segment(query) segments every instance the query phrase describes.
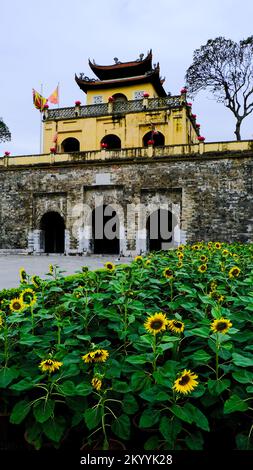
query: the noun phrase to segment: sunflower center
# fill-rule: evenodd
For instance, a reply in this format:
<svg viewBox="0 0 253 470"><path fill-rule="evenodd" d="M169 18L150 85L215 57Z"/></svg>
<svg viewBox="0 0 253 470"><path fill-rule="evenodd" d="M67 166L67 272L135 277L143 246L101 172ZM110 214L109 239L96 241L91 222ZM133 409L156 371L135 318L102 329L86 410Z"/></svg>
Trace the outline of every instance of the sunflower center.
<svg viewBox="0 0 253 470"><path fill-rule="evenodd" d="M101 352L98 352L94 353L93 357L95 358L99 358L103 355L102 354Z"/></svg>
<svg viewBox="0 0 253 470"><path fill-rule="evenodd" d="M53 360L49 359L47 361L46 359L45 365L47 366L51 366L53 364Z"/></svg>
<svg viewBox="0 0 253 470"><path fill-rule="evenodd" d="M176 328L181 328L182 327L182 323L178 321L174 321L173 323Z"/></svg>
<svg viewBox="0 0 253 470"><path fill-rule="evenodd" d="M13 302L13 307L15 310L19 310L21 308L21 304L19 302L15 302L14 304Z"/></svg>
<svg viewBox="0 0 253 470"><path fill-rule="evenodd" d="M154 320L150 323L152 324L150 325L153 330L157 330L161 328L163 326L163 322L160 320Z"/></svg>
<svg viewBox="0 0 253 470"><path fill-rule="evenodd" d="M226 322L220 321L222 322L217 323L216 327L217 331L221 331L225 330L228 326Z"/></svg>
<svg viewBox="0 0 253 470"><path fill-rule="evenodd" d="M189 375L185 375L179 380L178 384L179 382L179 385L184 386L188 384L190 380L190 379Z"/></svg>
<svg viewBox="0 0 253 470"><path fill-rule="evenodd" d="M173 274L174 273L170 270L166 270L165 273L167 276L172 276Z"/></svg>

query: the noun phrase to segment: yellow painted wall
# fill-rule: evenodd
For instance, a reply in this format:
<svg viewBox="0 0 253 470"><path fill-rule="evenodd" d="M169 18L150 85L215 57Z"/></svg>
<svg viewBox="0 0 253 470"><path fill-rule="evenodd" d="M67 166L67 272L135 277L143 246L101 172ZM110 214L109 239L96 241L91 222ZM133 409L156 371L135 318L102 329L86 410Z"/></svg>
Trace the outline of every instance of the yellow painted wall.
<svg viewBox="0 0 253 470"><path fill-rule="evenodd" d="M61 120L56 122L48 121L44 124L44 153L50 153L50 148L54 146L53 139L57 130L58 135L57 152L61 152L61 145L64 140L69 137L73 137L79 140L80 144L80 151L95 150L99 150L101 141L106 134L113 134L118 136L121 140L121 148L143 147L143 138L146 133L152 130L152 125L165 136L165 145L171 145L193 143L198 143L196 133L189 118L188 118L184 106L177 109L150 111L145 110L142 112L125 114L121 119L113 119L111 115L97 117L79 118L68 120Z"/></svg>
<svg viewBox="0 0 253 470"><path fill-rule="evenodd" d="M134 100L135 98L135 92L142 91L149 93L150 97L150 98L154 98L158 96L152 84L147 83L145 84L141 84L133 86L134 87L128 86L123 86L119 88L116 87L104 90L89 91L88 90L86 103L87 105L94 104L93 101L94 96L102 96L103 102L103 103L107 103L109 97L117 93L121 93L125 95L126 96L128 100Z"/></svg>

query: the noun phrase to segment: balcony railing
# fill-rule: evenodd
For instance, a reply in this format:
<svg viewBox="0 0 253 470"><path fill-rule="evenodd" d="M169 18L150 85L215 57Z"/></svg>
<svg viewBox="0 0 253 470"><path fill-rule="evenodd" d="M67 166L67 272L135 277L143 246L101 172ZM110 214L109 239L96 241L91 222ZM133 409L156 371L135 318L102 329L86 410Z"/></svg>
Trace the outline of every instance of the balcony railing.
<svg viewBox="0 0 253 470"><path fill-rule="evenodd" d="M80 106L78 109L78 114L76 107L61 108L55 109L49 109L45 118L46 121L51 120L72 119L78 117L82 118L89 117L105 116L109 114L123 114L139 112L146 110L151 111L174 108L180 106L182 103L182 96L166 96L168 97L156 98L150 98L145 101L143 99L139 100L125 101L117 101L113 102L111 107L106 103L92 105Z"/></svg>
<svg viewBox="0 0 253 470"><path fill-rule="evenodd" d="M35 166L65 164L91 162L130 160L137 162L143 159L150 159L150 161L157 161L156 159L170 158L177 161L194 158L201 158L203 162L207 158L215 159L234 158L240 157L253 159L253 140L250 141L236 141L214 142L205 143L203 142L190 145L186 144L157 147L144 147L124 148L117 150L100 150L53 154L46 154L15 156L5 156L0 159L0 171L5 169L5 167L18 166Z"/></svg>

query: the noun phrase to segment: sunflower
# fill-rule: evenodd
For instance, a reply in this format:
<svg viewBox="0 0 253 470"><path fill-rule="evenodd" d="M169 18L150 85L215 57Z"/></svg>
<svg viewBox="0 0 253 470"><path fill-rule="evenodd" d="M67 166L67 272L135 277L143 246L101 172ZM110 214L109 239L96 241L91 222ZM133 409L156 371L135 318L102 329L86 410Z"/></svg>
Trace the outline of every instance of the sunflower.
<svg viewBox="0 0 253 470"><path fill-rule="evenodd" d="M218 250L221 249L221 243L220 242L216 242L215 244L215 248Z"/></svg>
<svg viewBox="0 0 253 470"><path fill-rule="evenodd" d="M0 328L3 326L4 322L3 318L0 314Z"/></svg>
<svg viewBox="0 0 253 470"><path fill-rule="evenodd" d="M48 359L41 361L39 367L40 368L42 372L47 372L51 373L57 371L63 364L62 362L56 361L52 359L48 358Z"/></svg>
<svg viewBox="0 0 253 470"><path fill-rule="evenodd" d="M225 334L232 326L232 324L230 320L223 318L222 318L214 320L211 324L211 330L215 333L220 333Z"/></svg>
<svg viewBox="0 0 253 470"><path fill-rule="evenodd" d="M54 266L51 264L49 264L49 273L53 274L54 272Z"/></svg>
<svg viewBox="0 0 253 470"><path fill-rule="evenodd" d="M187 394L192 391L196 388L199 382L196 380L198 377L195 373L185 369L180 375L174 382L173 389L174 390L179 393L186 394Z"/></svg>
<svg viewBox="0 0 253 470"><path fill-rule="evenodd" d="M20 278L20 282L22 283L26 283L27 281L27 274L24 268L20 268L19 272Z"/></svg>
<svg viewBox="0 0 253 470"><path fill-rule="evenodd" d="M209 249L212 247L213 242L211 241L209 241L207 245Z"/></svg>
<svg viewBox="0 0 253 470"><path fill-rule="evenodd" d="M172 279L174 274L172 269L168 267L169 268L165 268L163 272L163 275L168 279Z"/></svg>
<svg viewBox="0 0 253 470"><path fill-rule="evenodd" d="M35 275L33 275L31 279L31 281L35 288L39 288L41 284L41 278L40 280L39 276Z"/></svg>
<svg viewBox="0 0 253 470"><path fill-rule="evenodd" d="M222 252L222 256L227 257L229 255L229 251L226 249L225 248Z"/></svg>
<svg viewBox="0 0 253 470"><path fill-rule="evenodd" d="M200 257L200 261L203 263L205 263L207 261L207 257L205 255L201 255Z"/></svg>
<svg viewBox="0 0 253 470"><path fill-rule="evenodd" d="M142 256L139 255L135 257L134 260L136 262L142 262L143 260Z"/></svg>
<svg viewBox="0 0 253 470"><path fill-rule="evenodd" d="M202 273L206 272L207 268L207 264L203 264L199 266L198 269L199 272Z"/></svg>
<svg viewBox="0 0 253 470"><path fill-rule="evenodd" d="M239 259L239 255L235 253L232 255L235 259Z"/></svg>
<svg viewBox="0 0 253 470"><path fill-rule="evenodd" d="M229 277L230 279L238 277L241 271L239 267L235 266L233 267L229 270Z"/></svg>
<svg viewBox="0 0 253 470"><path fill-rule="evenodd" d="M98 379L96 376L92 378L91 383L92 387L98 391L101 389L102 385L102 381L99 377Z"/></svg>
<svg viewBox="0 0 253 470"><path fill-rule="evenodd" d="M183 251L184 249L184 245L179 245L178 247L178 251Z"/></svg>
<svg viewBox="0 0 253 470"><path fill-rule="evenodd" d="M217 299L218 303L222 303L223 302L225 298L224 295L219 295Z"/></svg>
<svg viewBox="0 0 253 470"><path fill-rule="evenodd" d="M151 260L150 259L146 260L145 265L145 266L149 266L151 264Z"/></svg>
<svg viewBox="0 0 253 470"><path fill-rule="evenodd" d="M216 281L212 281L210 285L211 291L215 291L217 288L217 282Z"/></svg>
<svg viewBox="0 0 253 470"><path fill-rule="evenodd" d="M177 252L178 259L181 260L184 258L184 254L181 252Z"/></svg>
<svg viewBox="0 0 253 470"><path fill-rule="evenodd" d="M162 331L166 330L166 328L168 321L165 314L164 314L160 312L152 315L148 317L144 324L145 329L150 333L154 334L155 335Z"/></svg>
<svg viewBox="0 0 253 470"><path fill-rule="evenodd" d="M168 320L168 329L175 333L182 333L184 330L185 325L184 324L182 321L179 321L174 319L172 320Z"/></svg>
<svg viewBox="0 0 253 470"><path fill-rule="evenodd" d="M111 262L106 262L104 265L107 271L113 272L115 269L115 265Z"/></svg>
<svg viewBox="0 0 253 470"><path fill-rule="evenodd" d="M9 305L10 310L14 312L18 312L22 311L25 306L23 300L20 298L16 298L12 299Z"/></svg>
<svg viewBox="0 0 253 470"><path fill-rule="evenodd" d="M35 293L31 288L27 288L22 292L20 296L20 300L22 300L24 304L28 306L32 306L36 303L37 299L37 297Z"/></svg>
<svg viewBox="0 0 253 470"><path fill-rule="evenodd" d="M196 250L195 251L199 250L199 245L195 244L196 245L192 245L192 250Z"/></svg>
<svg viewBox="0 0 253 470"><path fill-rule="evenodd" d="M109 352L106 350L102 349L98 349L88 353L83 356L82 357L82 358L85 363L89 363L104 362L108 359L109 355Z"/></svg>
<svg viewBox="0 0 253 470"><path fill-rule="evenodd" d="M183 266L183 262L181 261L180 260L177 264L177 267L180 268Z"/></svg>

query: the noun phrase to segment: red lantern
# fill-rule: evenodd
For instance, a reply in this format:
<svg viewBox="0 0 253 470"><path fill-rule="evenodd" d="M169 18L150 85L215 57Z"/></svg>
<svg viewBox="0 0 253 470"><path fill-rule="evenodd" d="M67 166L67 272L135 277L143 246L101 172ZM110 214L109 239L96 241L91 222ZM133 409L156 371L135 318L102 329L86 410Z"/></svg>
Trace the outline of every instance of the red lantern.
<svg viewBox="0 0 253 470"><path fill-rule="evenodd" d="M192 103L188 102L185 104L189 107L192 107Z"/></svg>
<svg viewBox="0 0 253 470"><path fill-rule="evenodd" d="M43 108L43 110L47 110L49 107L48 103L47 105L46 103Z"/></svg>
<svg viewBox="0 0 253 470"><path fill-rule="evenodd" d="M4 154L5 156L9 156L10 154L10 152L9 151L5 151Z"/></svg>
<svg viewBox="0 0 253 470"><path fill-rule="evenodd" d="M108 102L114 102L115 100L116 99L112 96L111 95L108 99Z"/></svg>
<svg viewBox="0 0 253 470"><path fill-rule="evenodd" d="M195 119L196 119L197 115L196 114L192 114L192 118Z"/></svg>
<svg viewBox="0 0 253 470"><path fill-rule="evenodd" d="M144 98L148 98L149 97L149 93L148 92L144 92L143 95Z"/></svg>
<svg viewBox="0 0 253 470"><path fill-rule="evenodd" d="M196 126L198 128L200 128L200 124L197 123Z"/></svg>
<svg viewBox="0 0 253 470"><path fill-rule="evenodd" d="M198 141L203 142L205 141L205 137L201 136L198 136Z"/></svg>
<svg viewBox="0 0 253 470"><path fill-rule="evenodd" d="M148 140L147 144L150 145L154 145L154 143L155 143L153 139L149 139L151 140Z"/></svg>
<svg viewBox="0 0 253 470"><path fill-rule="evenodd" d="M56 148L55 147L51 147L50 150L51 153L54 154L56 153Z"/></svg>
<svg viewBox="0 0 253 470"><path fill-rule="evenodd" d="M104 142L101 143L101 148L105 149L108 148L108 144Z"/></svg>
<svg viewBox="0 0 253 470"><path fill-rule="evenodd" d="M80 106L81 105L81 101L77 100L76 102L75 100L75 106Z"/></svg>
<svg viewBox="0 0 253 470"><path fill-rule="evenodd" d="M183 87L180 91L181 94L186 94L187 92L187 88Z"/></svg>

